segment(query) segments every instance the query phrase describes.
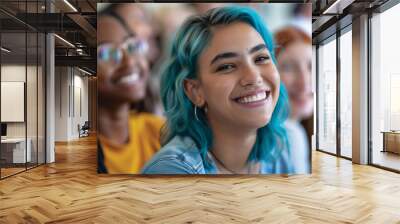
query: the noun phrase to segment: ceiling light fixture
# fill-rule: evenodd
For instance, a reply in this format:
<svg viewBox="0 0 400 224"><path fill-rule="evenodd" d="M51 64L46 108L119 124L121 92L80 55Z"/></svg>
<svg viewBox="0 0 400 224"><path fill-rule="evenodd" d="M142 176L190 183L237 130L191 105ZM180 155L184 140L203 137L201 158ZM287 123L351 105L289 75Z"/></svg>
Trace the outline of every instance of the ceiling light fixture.
<svg viewBox="0 0 400 224"><path fill-rule="evenodd" d="M2 47L0 49L5 52L8 53L10 53L12 51L6 48Z"/></svg>
<svg viewBox="0 0 400 224"><path fill-rule="evenodd" d="M90 76L93 75L91 73L82 69L78 67L78 71L79 70L84 73Z"/></svg>
<svg viewBox="0 0 400 224"><path fill-rule="evenodd" d="M334 15L339 15L344 13L342 12L354 2L357 0L337 0L331 4L322 14L327 15L331 14Z"/></svg>
<svg viewBox="0 0 400 224"><path fill-rule="evenodd" d="M341 0L337 0L332 4L325 10L324 11L322 14L326 14L331 13L329 11L335 7L336 7L336 6L340 1Z"/></svg>
<svg viewBox="0 0 400 224"><path fill-rule="evenodd" d="M78 10L69 2L67 1L69 0L64 0L64 1L74 12L78 12Z"/></svg>
<svg viewBox="0 0 400 224"><path fill-rule="evenodd" d="M74 45L65 39L60 36L56 34L54 34L55 36L56 37L61 40L65 43L73 48L75 48L75 45Z"/></svg>

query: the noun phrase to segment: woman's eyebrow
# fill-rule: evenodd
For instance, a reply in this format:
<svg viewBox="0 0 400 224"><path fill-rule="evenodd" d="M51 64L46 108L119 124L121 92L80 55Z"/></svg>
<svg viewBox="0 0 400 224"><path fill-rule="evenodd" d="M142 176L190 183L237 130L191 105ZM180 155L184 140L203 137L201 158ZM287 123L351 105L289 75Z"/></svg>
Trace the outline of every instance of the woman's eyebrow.
<svg viewBox="0 0 400 224"><path fill-rule="evenodd" d="M137 37L136 36L134 33L131 33L129 34L122 39L124 40L120 43L122 43L128 39L133 38ZM98 43L97 42L97 46L99 46L105 44L113 44L113 42L111 41L102 41Z"/></svg>
<svg viewBox="0 0 400 224"><path fill-rule="evenodd" d="M237 57L238 55L237 53L233 52L226 52L217 55L213 58L210 64L214 64L216 61L224 59L229 58ZM267 49L266 45L264 44L258 44L250 49L249 52L251 54L258 51L265 49Z"/></svg>
<svg viewBox="0 0 400 224"><path fill-rule="evenodd" d="M110 44L113 42L107 41L100 41L102 42L98 42L97 45L98 46L105 44Z"/></svg>
<svg viewBox="0 0 400 224"><path fill-rule="evenodd" d="M137 36L133 33L129 33L123 40L123 41L127 41L126 40L131 38L135 38Z"/></svg>
<svg viewBox="0 0 400 224"><path fill-rule="evenodd" d="M264 49L268 49L267 48L265 44L259 44L253 47L249 50L249 53L253 53Z"/></svg>
<svg viewBox="0 0 400 224"><path fill-rule="evenodd" d="M212 65L213 64L217 61L220 60L227 58L231 58L239 56L237 55L239 54L232 52L224 52L226 53L222 53L215 56L212 60L210 64Z"/></svg>

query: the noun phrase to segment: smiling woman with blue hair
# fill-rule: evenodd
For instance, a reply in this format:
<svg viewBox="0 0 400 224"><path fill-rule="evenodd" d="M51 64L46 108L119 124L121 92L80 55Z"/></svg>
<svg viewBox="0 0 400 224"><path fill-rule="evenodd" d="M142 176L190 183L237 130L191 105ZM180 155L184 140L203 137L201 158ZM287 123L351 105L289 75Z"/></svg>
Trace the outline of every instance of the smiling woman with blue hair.
<svg viewBox="0 0 400 224"><path fill-rule="evenodd" d="M253 9L245 7L224 7L213 9L202 15L189 18L179 30L173 43L170 57L162 74L161 87L161 94L166 113L167 121L163 134L163 147L146 165L141 172L145 174L292 174L297 170L292 164L286 131L282 126L288 115L288 105L287 94L280 80L274 56L274 47L271 35L260 17Z"/></svg>

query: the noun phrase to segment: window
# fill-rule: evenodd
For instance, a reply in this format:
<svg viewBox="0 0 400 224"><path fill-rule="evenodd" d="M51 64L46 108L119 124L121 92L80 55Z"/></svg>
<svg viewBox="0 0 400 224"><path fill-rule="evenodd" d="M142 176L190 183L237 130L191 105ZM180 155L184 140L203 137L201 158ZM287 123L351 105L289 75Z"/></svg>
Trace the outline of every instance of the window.
<svg viewBox="0 0 400 224"><path fill-rule="evenodd" d="M393 169L400 170L400 103L399 99L400 93L400 64L398 58L398 52L400 52L400 46L398 42L400 38L400 33L393 28L397 27L400 20L400 5L397 5L379 14L374 15L371 20L372 38L371 58L372 62L371 81L371 119L372 161L373 164Z"/></svg>
<svg viewBox="0 0 400 224"><path fill-rule="evenodd" d="M345 157L352 158L352 33L351 28L349 31L341 35L340 40L340 123L340 145L340 154Z"/></svg>
<svg viewBox="0 0 400 224"><path fill-rule="evenodd" d="M328 152L336 154L336 88L336 40L334 39L324 45L320 45L318 49L318 92L317 90L318 98L318 142L317 149Z"/></svg>

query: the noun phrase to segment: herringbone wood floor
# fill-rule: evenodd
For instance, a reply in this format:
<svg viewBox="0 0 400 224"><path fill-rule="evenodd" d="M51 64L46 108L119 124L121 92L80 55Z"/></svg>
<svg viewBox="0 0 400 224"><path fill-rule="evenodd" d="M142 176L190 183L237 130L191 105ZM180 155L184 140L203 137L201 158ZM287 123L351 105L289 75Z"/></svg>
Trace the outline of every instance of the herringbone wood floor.
<svg viewBox="0 0 400 224"><path fill-rule="evenodd" d="M56 163L40 167L4 180L0 181L0 223L178 223L374 223L400 223L400 175L368 166L352 165L350 161L336 158L316 151L313 155L313 175L285 177L281 176L223 177L143 177L124 175L110 176L96 175L96 146L94 136L66 144L58 144L56 148Z"/></svg>

